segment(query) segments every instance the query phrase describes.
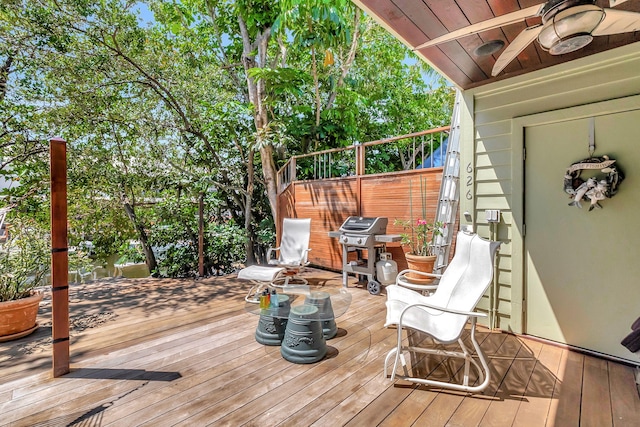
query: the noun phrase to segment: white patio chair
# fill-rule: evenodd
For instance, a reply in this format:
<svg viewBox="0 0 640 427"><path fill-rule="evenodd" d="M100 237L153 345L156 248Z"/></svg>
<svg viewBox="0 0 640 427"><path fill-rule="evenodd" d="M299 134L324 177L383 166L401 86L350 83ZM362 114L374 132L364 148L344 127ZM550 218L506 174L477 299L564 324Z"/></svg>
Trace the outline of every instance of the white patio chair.
<svg viewBox="0 0 640 427"><path fill-rule="evenodd" d="M237 278L241 280L246 280L250 281L254 284L249 290L244 300L251 303L259 303L259 297L263 290L268 289L285 272L284 268L272 266L267 266L253 265L242 269L238 273Z"/></svg>
<svg viewBox="0 0 640 427"><path fill-rule="evenodd" d="M475 337L477 317L486 317L485 313L472 311L492 281L495 254L501 243L485 240L474 234L470 236L462 232L458 234L454 259L441 277L433 295L426 296L398 284L387 287L387 315L385 326L397 325L397 346L390 351L385 359L384 372L386 377L390 359L395 356L394 364L390 379L400 378L416 383L475 393L481 391L489 385L490 375L487 361ZM409 375L404 352L434 354L465 359L462 383L449 382L417 377ZM429 340L423 341L422 346L403 345L403 336L401 332L405 329L419 331L432 338L435 343L450 344L458 342L462 351L452 351L426 346L433 343ZM480 364L476 361L463 342L461 337L468 319L471 323L470 334L471 341ZM479 376L478 385L469 385L470 365L474 366ZM403 368L404 376L397 373L400 363Z"/></svg>
<svg viewBox="0 0 640 427"><path fill-rule="evenodd" d="M291 284L308 284L308 281L298 275L309 263L307 257L310 250L309 245L311 219L284 218L283 223L282 235L279 247L269 249L267 255L268 264L286 269L277 281L277 285L285 286Z"/></svg>

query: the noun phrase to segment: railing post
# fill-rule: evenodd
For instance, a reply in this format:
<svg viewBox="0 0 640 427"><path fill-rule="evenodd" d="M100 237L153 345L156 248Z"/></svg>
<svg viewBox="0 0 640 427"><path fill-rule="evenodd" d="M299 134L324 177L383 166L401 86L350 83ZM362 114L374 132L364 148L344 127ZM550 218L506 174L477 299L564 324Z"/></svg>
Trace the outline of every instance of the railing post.
<svg viewBox="0 0 640 427"><path fill-rule="evenodd" d="M356 145L356 176L361 176L365 175L365 146L361 144L357 144L359 145Z"/></svg>
<svg viewBox="0 0 640 427"><path fill-rule="evenodd" d="M297 167L296 158L294 155L291 159L290 164L290 178L288 183L290 183L296 180L297 178Z"/></svg>
<svg viewBox="0 0 640 427"><path fill-rule="evenodd" d="M51 217L51 275L52 297L52 311L53 377L59 377L70 372L69 347L69 326L68 259L67 218L67 180L66 141L60 138L52 138L50 142L50 169L51 203L50 209Z"/></svg>
<svg viewBox="0 0 640 427"><path fill-rule="evenodd" d="M198 213L198 230L199 228L198 237L199 277L204 277L204 193L200 192L199 196Z"/></svg>

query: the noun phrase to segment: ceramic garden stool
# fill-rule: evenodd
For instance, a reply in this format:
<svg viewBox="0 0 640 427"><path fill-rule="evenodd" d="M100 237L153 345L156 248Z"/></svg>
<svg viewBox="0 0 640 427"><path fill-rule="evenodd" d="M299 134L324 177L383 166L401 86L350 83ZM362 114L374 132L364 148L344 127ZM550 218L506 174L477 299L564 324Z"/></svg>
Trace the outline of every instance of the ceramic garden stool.
<svg viewBox="0 0 640 427"><path fill-rule="evenodd" d="M324 358L327 352L326 342L323 334L321 322L318 320L318 307L310 304L303 304L303 305L291 308L284 336L281 347L281 353L282 357L290 362L304 364L316 362Z"/></svg>
<svg viewBox="0 0 640 427"><path fill-rule="evenodd" d="M312 305L318 307L318 318L322 319L322 329L325 340L331 339L335 337L337 333L337 326L335 320L330 298L330 294L327 292L317 291L319 292L312 292L306 297L305 304Z"/></svg>
<svg viewBox="0 0 640 427"><path fill-rule="evenodd" d="M288 322L287 317L289 315L290 307L289 296L280 294L278 296L278 308L271 307L263 310L261 312L255 334L256 341L261 344L271 346L280 346L285 334L286 327Z"/></svg>

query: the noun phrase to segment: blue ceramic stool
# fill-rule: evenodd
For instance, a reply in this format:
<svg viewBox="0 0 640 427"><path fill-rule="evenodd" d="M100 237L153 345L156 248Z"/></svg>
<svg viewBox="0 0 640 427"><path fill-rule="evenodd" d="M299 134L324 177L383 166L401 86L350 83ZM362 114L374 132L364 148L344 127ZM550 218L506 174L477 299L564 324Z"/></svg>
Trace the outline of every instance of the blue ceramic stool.
<svg viewBox="0 0 640 427"><path fill-rule="evenodd" d="M326 292L311 292L309 296L306 297L305 304L313 305L318 307L318 316L322 321L322 326L324 338L327 340L336 336L337 332L337 326L335 320L330 298L330 294Z"/></svg>
<svg viewBox="0 0 640 427"><path fill-rule="evenodd" d="M318 318L318 307L308 304L303 305L291 308L284 336L281 347L281 354L283 358L291 362L304 364L316 362L324 358L327 352L326 342L323 334L321 322L317 320Z"/></svg>
<svg viewBox="0 0 640 427"><path fill-rule="evenodd" d="M285 332L287 324L287 318L290 308L289 297L286 295L278 294L278 307L271 307L262 310L259 319L255 334L256 341L261 344L271 346L277 346L281 345ZM279 317L273 317L277 313ZM285 317L282 316L283 312Z"/></svg>

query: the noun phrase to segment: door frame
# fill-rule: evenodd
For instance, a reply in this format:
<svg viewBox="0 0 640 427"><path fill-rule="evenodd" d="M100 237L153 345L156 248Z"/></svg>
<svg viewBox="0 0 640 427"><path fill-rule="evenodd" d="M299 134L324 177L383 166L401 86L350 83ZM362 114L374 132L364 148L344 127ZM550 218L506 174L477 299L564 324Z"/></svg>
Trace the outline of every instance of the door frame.
<svg viewBox="0 0 640 427"><path fill-rule="evenodd" d="M512 190L514 195L512 202L513 223L511 227L512 258L511 319L511 330L516 333L526 334L526 300L526 274L524 262L525 249L524 216L525 211L524 200L525 185L524 150L525 145L524 136L526 127L556 123L631 111L640 109L640 94L627 97L608 100L552 111L542 112L511 119L512 129L511 139L512 183ZM514 196L520 192L521 197Z"/></svg>

